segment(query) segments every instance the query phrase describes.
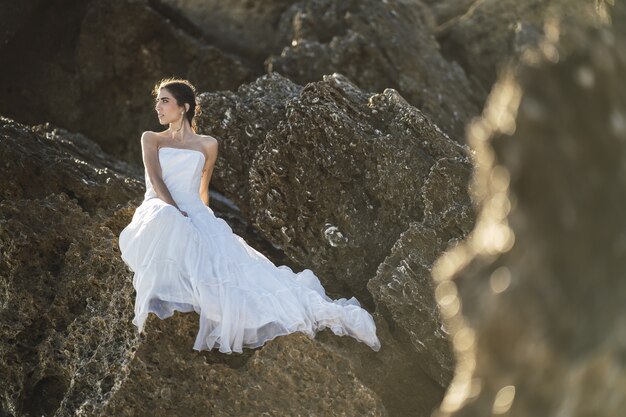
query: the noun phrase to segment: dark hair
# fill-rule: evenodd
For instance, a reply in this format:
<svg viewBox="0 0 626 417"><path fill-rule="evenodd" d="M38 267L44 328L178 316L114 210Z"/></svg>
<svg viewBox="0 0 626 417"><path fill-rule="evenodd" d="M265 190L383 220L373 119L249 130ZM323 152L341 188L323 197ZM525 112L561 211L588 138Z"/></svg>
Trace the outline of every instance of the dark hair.
<svg viewBox="0 0 626 417"><path fill-rule="evenodd" d="M183 106L187 102L190 106L186 113L186 116L192 128L195 132L197 128L195 116L196 116L196 108L198 108L198 114L200 108L197 104L196 99L196 89L188 80L173 77L169 78L165 78L156 83L153 89L152 93L155 98L157 97L160 89L163 88L167 89L175 99L179 106Z"/></svg>

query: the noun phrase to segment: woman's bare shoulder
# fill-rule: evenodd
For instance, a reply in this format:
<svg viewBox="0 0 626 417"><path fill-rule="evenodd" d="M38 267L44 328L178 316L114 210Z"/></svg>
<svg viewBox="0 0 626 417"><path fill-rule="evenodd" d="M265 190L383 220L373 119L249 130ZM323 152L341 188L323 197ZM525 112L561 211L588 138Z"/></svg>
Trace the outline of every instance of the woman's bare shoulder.
<svg viewBox="0 0 626 417"><path fill-rule="evenodd" d="M210 151L217 148L218 146L218 141L215 137L208 135L199 135L199 140L203 148L209 151Z"/></svg>
<svg viewBox="0 0 626 417"><path fill-rule="evenodd" d="M141 140L142 142L146 141L152 144L157 143L159 143L163 137L161 133L157 132L149 131L144 131L141 136Z"/></svg>
<svg viewBox="0 0 626 417"><path fill-rule="evenodd" d="M198 135L201 141L207 144L215 143L216 144L218 143L218 139L210 135Z"/></svg>
<svg viewBox="0 0 626 417"><path fill-rule="evenodd" d="M150 131L148 130L149 131L144 131L142 134L142 136L158 136L160 135L159 132Z"/></svg>
<svg viewBox="0 0 626 417"><path fill-rule="evenodd" d="M199 140L201 147L204 151L205 155L207 155L207 162L214 162L217 157L218 149L218 143L217 139L209 135L199 135Z"/></svg>

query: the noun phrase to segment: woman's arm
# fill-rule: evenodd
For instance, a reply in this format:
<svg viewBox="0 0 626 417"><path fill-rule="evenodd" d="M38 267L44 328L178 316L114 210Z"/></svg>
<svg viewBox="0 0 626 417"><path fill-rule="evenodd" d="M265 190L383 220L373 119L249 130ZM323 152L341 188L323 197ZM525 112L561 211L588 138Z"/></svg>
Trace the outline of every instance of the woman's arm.
<svg viewBox="0 0 626 417"><path fill-rule="evenodd" d="M201 182L199 191L201 200L203 201L206 206L209 206L209 185L214 167L216 162L218 151L218 142L215 138L211 138L211 139L205 147L205 163L203 168Z"/></svg>
<svg viewBox="0 0 626 417"><path fill-rule="evenodd" d="M162 178L162 173L160 163L158 157L158 146L157 137L151 132L146 131L142 134L141 139L143 162L152 185L158 197L165 202L175 207L180 210L170 193Z"/></svg>

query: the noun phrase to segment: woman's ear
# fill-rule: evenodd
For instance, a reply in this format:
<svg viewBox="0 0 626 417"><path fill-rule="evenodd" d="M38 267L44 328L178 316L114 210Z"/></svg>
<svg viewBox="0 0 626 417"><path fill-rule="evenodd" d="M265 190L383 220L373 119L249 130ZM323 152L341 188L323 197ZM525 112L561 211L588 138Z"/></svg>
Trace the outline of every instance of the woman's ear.
<svg viewBox="0 0 626 417"><path fill-rule="evenodd" d="M185 103L185 108L186 108L185 112L188 112L190 107L191 106L187 103Z"/></svg>

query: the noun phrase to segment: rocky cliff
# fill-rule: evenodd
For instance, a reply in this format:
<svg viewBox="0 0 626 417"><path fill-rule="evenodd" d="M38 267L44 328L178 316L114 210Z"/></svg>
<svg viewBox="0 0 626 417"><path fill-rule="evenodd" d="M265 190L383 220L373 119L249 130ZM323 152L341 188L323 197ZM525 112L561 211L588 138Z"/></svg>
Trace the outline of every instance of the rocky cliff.
<svg viewBox="0 0 626 417"><path fill-rule="evenodd" d="M25 1L22 8L1 4L0 85L5 97L0 104L0 416L442 416L529 415L618 416L625 408L623 356L626 348L623 275L626 271L626 173L625 6L597 1L514 2L510 1L300 1L224 2L188 0ZM211 206L237 232L276 263L314 270L332 298L356 296L375 317L382 348L378 353L352 339L323 330L313 340L298 332L236 355L192 351L198 316L179 313L163 321L151 315L141 336L132 325L134 294L132 275L119 256L117 237L143 196L144 178L139 156L139 133L160 128L154 121L150 88L157 79L174 74L188 78L201 90L199 129L220 139L220 153L211 185Z"/></svg>

